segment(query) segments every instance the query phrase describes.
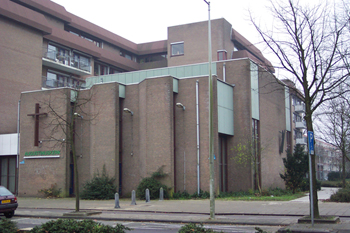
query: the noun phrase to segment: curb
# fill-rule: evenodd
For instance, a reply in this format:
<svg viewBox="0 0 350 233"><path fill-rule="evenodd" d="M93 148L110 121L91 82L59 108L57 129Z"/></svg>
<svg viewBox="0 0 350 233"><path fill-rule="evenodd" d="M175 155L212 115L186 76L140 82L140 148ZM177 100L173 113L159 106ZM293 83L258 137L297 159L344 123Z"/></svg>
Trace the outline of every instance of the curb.
<svg viewBox="0 0 350 233"><path fill-rule="evenodd" d="M86 216L62 216L58 217L58 216L36 215L35 216L31 215L24 215L20 214L14 216L19 217L41 218L53 219L57 219L60 218L64 219L68 219L72 218L77 219L90 219L108 221L134 222L145 222L166 223L176 223L180 224L183 223L185 224L190 223L194 223L198 224L200 223L207 224L212 225L210 224L221 225L241 225L262 226L278 226L285 227L283 226L288 226L291 224L275 223L256 223L239 221L235 222L231 221L225 221L211 220L209 219L204 221L184 220L172 220L152 219L142 218L138 219L122 218L114 218L102 217L92 216L94 217Z"/></svg>

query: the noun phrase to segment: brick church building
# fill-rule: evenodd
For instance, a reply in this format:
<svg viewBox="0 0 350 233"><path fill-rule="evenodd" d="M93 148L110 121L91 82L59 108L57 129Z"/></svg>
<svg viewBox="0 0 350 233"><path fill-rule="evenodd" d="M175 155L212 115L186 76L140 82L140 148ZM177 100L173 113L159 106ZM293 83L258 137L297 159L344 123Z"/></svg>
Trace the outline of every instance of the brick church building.
<svg viewBox="0 0 350 233"><path fill-rule="evenodd" d="M181 192L185 190L190 193L209 190L209 137L208 26L207 21L169 27L167 40L136 44L91 23L68 12L61 6L48 0L0 0L0 31L4 32L0 38L0 97L1 101L0 142L1 184L22 196L38 196L38 190L57 184L65 196L74 195L73 160L72 146L75 150L78 166L80 186L105 166L109 175L115 177L121 196L129 196L142 179L161 169L166 175L161 181L169 187L169 192ZM297 96L290 92L290 82L278 80L271 64L256 47L234 29L224 18L212 20L212 69L214 89L214 139L215 193L252 189L256 188L258 176L262 188L285 187L279 175L283 170L282 158L286 156L286 151L297 143L305 126L298 124L302 119L303 110ZM244 164L238 163L236 158L242 145L250 149L244 154L257 158L258 170L250 160ZM73 130L73 146L66 143L70 136L65 133L70 126Z"/></svg>

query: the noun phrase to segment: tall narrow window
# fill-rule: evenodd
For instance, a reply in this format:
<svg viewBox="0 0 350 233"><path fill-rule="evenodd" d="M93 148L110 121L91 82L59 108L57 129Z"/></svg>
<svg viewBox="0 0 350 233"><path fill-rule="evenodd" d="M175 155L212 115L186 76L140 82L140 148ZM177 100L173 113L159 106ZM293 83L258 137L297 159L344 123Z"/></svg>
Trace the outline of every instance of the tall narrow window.
<svg viewBox="0 0 350 233"><path fill-rule="evenodd" d="M225 50L221 50L217 51L217 60L219 61L223 60L227 60L227 51Z"/></svg>
<svg viewBox="0 0 350 233"><path fill-rule="evenodd" d="M171 52L172 56L184 55L184 42L178 42L174 43L171 43Z"/></svg>
<svg viewBox="0 0 350 233"><path fill-rule="evenodd" d="M219 184L221 193L222 192L227 192L228 190L228 180L227 161L227 136L223 134L219 134L219 166L220 182Z"/></svg>
<svg viewBox="0 0 350 233"><path fill-rule="evenodd" d="M261 175L260 177L261 171L260 173L261 167L260 149L259 130L259 121L255 119L252 119L252 141L251 146L252 150L252 154L254 177L254 189L256 189L256 190L261 188Z"/></svg>

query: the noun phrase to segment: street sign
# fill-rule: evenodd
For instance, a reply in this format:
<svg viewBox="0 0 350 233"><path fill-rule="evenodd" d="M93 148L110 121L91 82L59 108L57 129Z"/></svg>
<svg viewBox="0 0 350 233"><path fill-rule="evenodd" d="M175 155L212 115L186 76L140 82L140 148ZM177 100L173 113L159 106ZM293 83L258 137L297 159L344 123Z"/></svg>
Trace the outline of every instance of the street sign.
<svg viewBox="0 0 350 233"><path fill-rule="evenodd" d="M312 131L308 131L308 139L309 153L313 155L314 153L314 133Z"/></svg>

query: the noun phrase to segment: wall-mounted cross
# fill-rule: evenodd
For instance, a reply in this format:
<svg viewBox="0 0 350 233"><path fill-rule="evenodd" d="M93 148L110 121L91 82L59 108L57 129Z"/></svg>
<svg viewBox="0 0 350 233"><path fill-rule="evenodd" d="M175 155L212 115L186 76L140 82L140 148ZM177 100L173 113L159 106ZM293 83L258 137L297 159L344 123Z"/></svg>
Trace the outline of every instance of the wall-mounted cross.
<svg viewBox="0 0 350 233"><path fill-rule="evenodd" d="M47 113L39 113L40 106L39 103L36 103L35 106L35 113L33 114L27 114L27 116L31 116L35 118L35 122L34 135L34 146L38 146L39 142L39 117L43 115L46 116L47 116Z"/></svg>

